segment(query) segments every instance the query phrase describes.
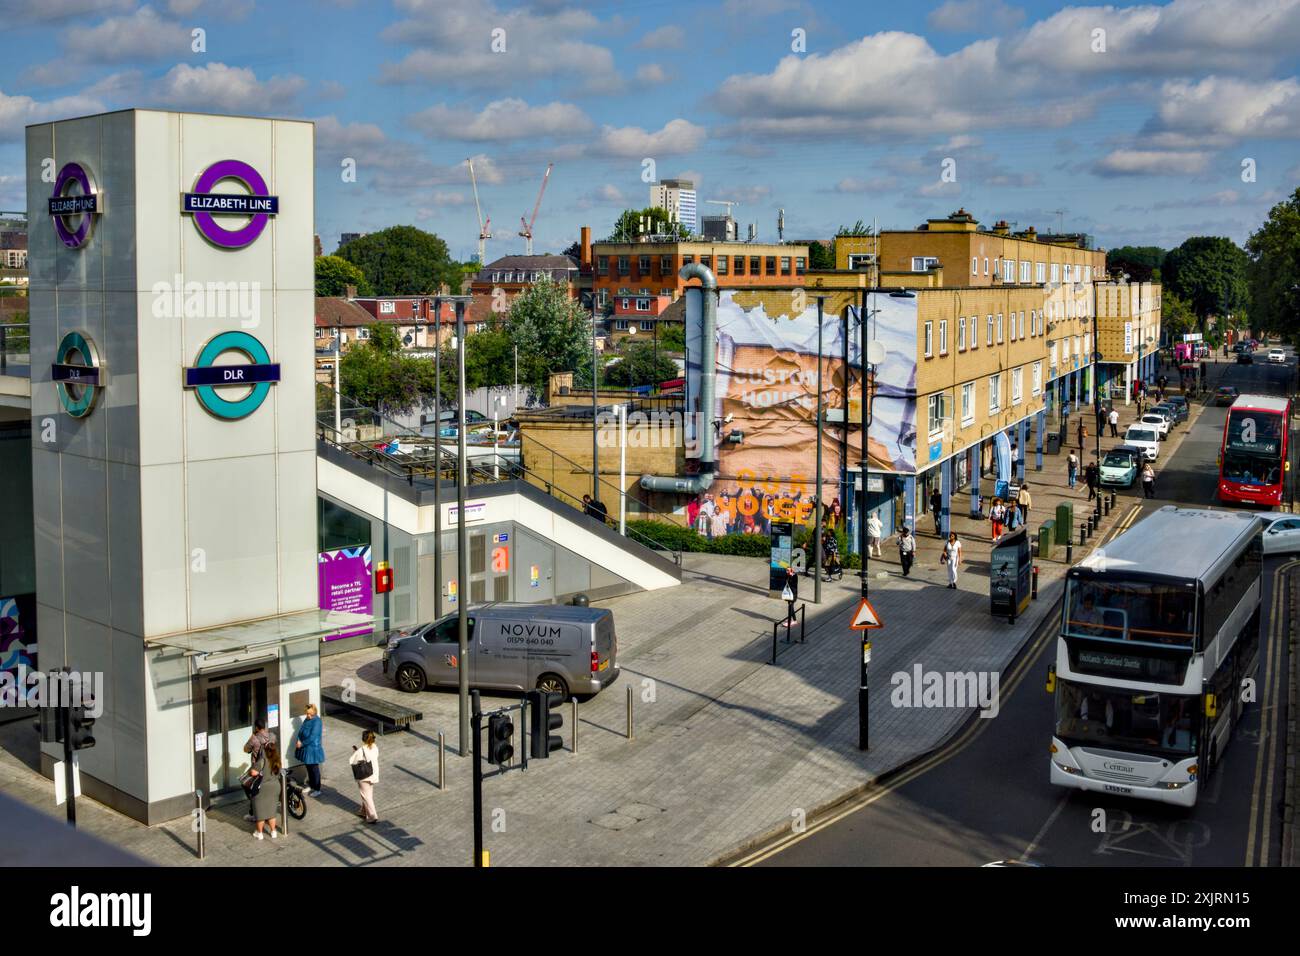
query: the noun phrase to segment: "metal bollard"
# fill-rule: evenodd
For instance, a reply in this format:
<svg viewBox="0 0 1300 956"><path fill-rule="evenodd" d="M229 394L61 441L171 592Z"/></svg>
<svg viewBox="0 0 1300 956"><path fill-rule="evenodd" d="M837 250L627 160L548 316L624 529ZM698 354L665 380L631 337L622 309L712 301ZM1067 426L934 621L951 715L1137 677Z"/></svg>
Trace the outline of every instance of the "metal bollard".
<svg viewBox="0 0 1300 956"><path fill-rule="evenodd" d="M1066 563L1068 564L1072 563L1072 554L1073 546L1072 542L1067 541L1066 546Z"/></svg>
<svg viewBox="0 0 1300 956"><path fill-rule="evenodd" d="M572 732L571 752L576 754L578 750L578 701L575 695L571 700Z"/></svg>
<svg viewBox="0 0 1300 956"><path fill-rule="evenodd" d="M1109 516L1111 508L1110 498L1109 497L1104 500L1104 512L1105 516Z"/></svg>
<svg viewBox="0 0 1300 956"><path fill-rule="evenodd" d="M1096 530L1099 520L1099 516L1095 513L1089 517L1089 531L1090 535Z"/></svg>
<svg viewBox="0 0 1300 956"><path fill-rule="evenodd" d="M287 788L288 770L286 767L282 767L280 773L281 799L281 830L285 835L289 835L289 825L288 786Z"/></svg>
<svg viewBox="0 0 1300 956"><path fill-rule="evenodd" d="M439 730L438 737L438 788L441 793L446 789L445 780L445 772L446 768L445 759L445 733Z"/></svg>
<svg viewBox="0 0 1300 956"><path fill-rule="evenodd" d="M203 806L203 796L202 791L195 790L198 828L198 858L204 861L206 853L206 813Z"/></svg>
<svg viewBox="0 0 1300 956"><path fill-rule="evenodd" d="M1087 525L1086 522L1080 526L1079 533L1079 544L1081 547L1086 543L1087 537Z"/></svg>
<svg viewBox="0 0 1300 956"><path fill-rule="evenodd" d="M633 719L633 688L629 686L627 689L626 706L626 720L627 724L626 733L626 738L632 741L634 732Z"/></svg>
<svg viewBox="0 0 1300 956"><path fill-rule="evenodd" d="M1039 567L1035 564L1032 568L1031 587L1031 599L1037 600L1038 596L1038 587Z"/></svg>

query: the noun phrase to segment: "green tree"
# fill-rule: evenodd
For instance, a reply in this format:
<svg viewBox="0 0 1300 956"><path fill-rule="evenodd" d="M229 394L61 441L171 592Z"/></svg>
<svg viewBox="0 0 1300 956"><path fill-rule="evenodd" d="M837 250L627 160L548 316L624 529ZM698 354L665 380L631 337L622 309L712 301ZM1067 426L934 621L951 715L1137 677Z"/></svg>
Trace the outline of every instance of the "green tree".
<svg viewBox="0 0 1300 956"><path fill-rule="evenodd" d="M1275 331L1294 340L1300 336L1300 187L1290 197L1272 208L1267 219L1245 244L1250 261L1248 279L1252 315L1261 330Z"/></svg>
<svg viewBox="0 0 1300 956"><path fill-rule="evenodd" d="M569 297L566 287L547 279L532 284L513 299L505 319L504 327L513 345L518 347L520 384L525 384L537 394L544 390L549 373L553 371L577 371L584 361L590 362L588 355L591 349L591 316L577 301Z"/></svg>
<svg viewBox="0 0 1300 956"><path fill-rule="evenodd" d="M343 394L365 406L372 407L388 415L403 415L432 404L435 386L433 362L403 354L398 332L393 326L378 323L369 327L369 338L354 345L344 353L340 367L340 384ZM446 381L446 373L444 368L444 386Z"/></svg>
<svg viewBox="0 0 1300 956"><path fill-rule="evenodd" d="M1157 246L1121 246L1108 251L1106 258L1107 270L1113 274L1127 273L1131 282L1161 282L1160 268L1167 251Z"/></svg>
<svg viewBox="0 0 1300 956"><path fill-rule="evenodd" d="M472 389L513 384L515 348L513 338L502 323L492 323L485 330L466 335L466 388ZM453 388L455 381L455 368L451 371Z"/></svg>
<svg viewBox="0 0 1300 956"><path fill-rule="evenodd" d="M618 387L630 387L656 384L678 377L677 365L661 351L657 356L654 344L650 342L638 342L627 348L619 362L607 368L602 378L603 382Z"/></svg>
<svg viewBox="0 0 1300 956"><path fill-rule="evenodd" d="M1173 340L1180 340L1183 333L1190 332L1197 328L1198 319L1188 303L1174 292L1163 289L1161 299L1161 320L1162 330Z"/></svg>
<svg viewBox="0 0 1300 956"><path fill-rule="evenodd" d="M374 294L372 287L362 271L355 265L347 260L336 255L320 256L315 259L315 296L344 296L349 285L355 286L359 296L370 296Z"/></svg>
<svg viewBox="0 0 1300 956"><path fill-rule="evenodd" d="M639 210L635 209L627 209L617 218L611 238L615 241L630 241L647 231L643 226L643 220L651 233L672 235L684 238L689 237L689 230L679 222L670 222L668 211L658 207L647 207Z"/></svg>
<svg viewBox="0 0 1300 956"><path fill-rule="evenodd" d="M665 322L660 324L657 335L660 353L685 354L685 326L683 322Z"/></svg>
<svg viewBox="0 0 1300 956"><path fill-rule="evenodd" d="M1205 331L1207 317L1238 312L1246 306L1248 293L1247 280L1248 260L1245 252L1227 237L1190 237L1166 255L1161 266L1162 280L1165 287L1186 300L1198 319L1200 330Z"/></svg>
<svg viewBox="0 0 1300 956"><path fill-rule="evenodd" d="M446 243L436 236L412 226L396 226L363 236L340 247L336 254L359 268L377 295L419 295L437 292L441 284L446 284L452 293L459 293L463 274L461 264L451 259Z"/></svg>
<svg viewBox="0 0 1300 956"><path fill-rule="evenodd" d="M835 244L833 239L829 244L818 241L809 241L809 270L833 270L835 266Z"/></svg>

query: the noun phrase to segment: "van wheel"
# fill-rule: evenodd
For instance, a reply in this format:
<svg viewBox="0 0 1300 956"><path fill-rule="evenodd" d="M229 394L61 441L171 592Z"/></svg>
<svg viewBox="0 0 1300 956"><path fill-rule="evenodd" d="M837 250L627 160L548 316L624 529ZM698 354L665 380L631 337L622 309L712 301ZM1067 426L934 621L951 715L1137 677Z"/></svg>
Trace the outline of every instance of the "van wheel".
<svg viewBox="0 0 1300 956"><path fill-rule="evenodd" d="M559 693L563 699L567 700L569 696L568 687L566 683L562 678L555 674L549 673L539 676L536 686L538 690L549 693Z"/></svg>
<svg viewBox="0 0 1300 956"><path fill-rule="evenodd" d="M415 693L423 690L427 683L425 673L417 666L409 662L400 666L396 673L396 682L399 689L409 693Z"/></svg>

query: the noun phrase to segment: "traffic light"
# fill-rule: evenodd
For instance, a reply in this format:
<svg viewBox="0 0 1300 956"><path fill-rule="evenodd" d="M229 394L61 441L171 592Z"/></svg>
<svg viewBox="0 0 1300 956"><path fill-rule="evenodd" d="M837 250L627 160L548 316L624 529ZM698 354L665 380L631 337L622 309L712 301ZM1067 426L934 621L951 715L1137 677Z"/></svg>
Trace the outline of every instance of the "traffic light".
<svg viewBox="0 0 1300 956"><path fill-rule="evenodd" d="M72 707L69 717L69 730L70 750L77 750L94 748L96 742L91 732L96 719L88 715L88 709L94 705L83 704Z"/></svg>
<svg viewBox="0 0 1300 956"><path fill-rule="evenodd" d="M487 759L490 763L500 765L508 763L514 755L512 740L514 732L513 721L505 714L496 714L489 717L488 726L488 738Z"/></svg>
<svg viewBox="0 0 1300 956"><path fill-rule="evenodd" d="M527 693L530 709L530 746L529 755L534 759L548 758L551 753L564 747L562 737L550 732L563 726L563 717L559 710L563 703L563 695L557 692L549 692L534 690Z"/></svg>
<svg viewBox="0 0 1300 956"><path fill-rule="evenodd" d="M39 710L39 718L33 722L34 729L38 732L42 743L49 743L62 742L64 738L63 714L61 708L43 706Z"/></svg>

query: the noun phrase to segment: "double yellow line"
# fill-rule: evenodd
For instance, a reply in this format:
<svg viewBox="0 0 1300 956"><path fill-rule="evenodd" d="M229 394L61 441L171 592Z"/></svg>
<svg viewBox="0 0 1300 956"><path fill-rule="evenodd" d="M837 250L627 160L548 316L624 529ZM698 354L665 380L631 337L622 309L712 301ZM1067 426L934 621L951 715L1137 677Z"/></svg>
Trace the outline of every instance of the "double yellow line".
<svg viewBox="0 0 1300 956"><path fill-rule="evenodd" d="M1300 566L1300 560L1290 560L1275 569L1265 673L1261 688L1263 692L1255 695L1261 709L1259 746L1253 784L1245 861L1244 866L1268 866L1272 815L1270 804L1274 786L1278 741L1281 736L1281 716L1283 709L1281 700L1282 656L1285 643L1284 636L1285 602L1290 596L1283 582L1288 572ZM1259 849L1256 854L1256 831L1262 816L1262 827L1258 841Z"/></svg>
<svg viewBox="0 0 1300 956"><path fill-rule="evenodd" d="M1123 519L1106 535L1102 542L1103 545L1113 540L1128 530L1142 512L1142 505L1134 505L1125 515Z"/></svg>
<svg viewBox="0 0 1300 956"><path fill-rule="evenodd" d="M934 767L956 756L977 739L992 721L980 719L976 717L961 735L880 787L871 784L865 792L842 804L829 815L820 819L801 833L790 834L727 864L733 867L749 867L764 861L812 835L875 803L914 780ZM1044 645L1057 637L1056 614L1050 612L1041 627L1042 633L1022 656L1008 680L999 684L999 708L1009 701L1031 664L1036 661Z"/></svg>

